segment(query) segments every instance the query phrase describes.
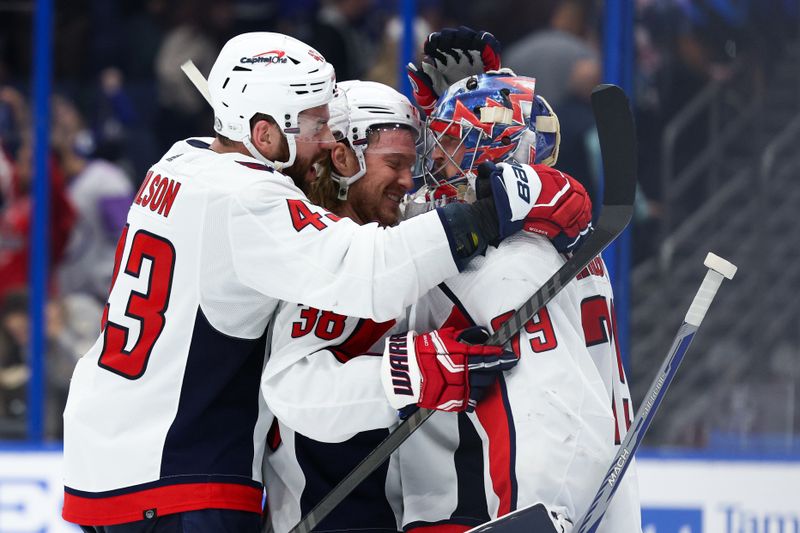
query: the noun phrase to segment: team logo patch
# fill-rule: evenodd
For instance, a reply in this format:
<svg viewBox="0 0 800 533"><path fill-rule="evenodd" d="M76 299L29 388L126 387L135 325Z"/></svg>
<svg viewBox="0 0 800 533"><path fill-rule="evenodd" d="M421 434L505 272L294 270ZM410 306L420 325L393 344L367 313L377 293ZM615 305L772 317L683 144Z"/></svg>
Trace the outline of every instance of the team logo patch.
<svg viewBox="0 0 800 533"><path fill-rule="evenodd" d="M245 64L263 64L267 65L274 64L283 64L287 63L286 52L282 50L273 50L265 52L249 57L243 57L240 59L240 63Z"/></svg>
<svg viewBox="0 0 800 533"><path fill-rule="evenodd" d="M413 391L409 374L408 357L407 336L403 334L391 335L388 342L389 352L389 359L391 370L392 382L395 394L413 396Z"/></svg>

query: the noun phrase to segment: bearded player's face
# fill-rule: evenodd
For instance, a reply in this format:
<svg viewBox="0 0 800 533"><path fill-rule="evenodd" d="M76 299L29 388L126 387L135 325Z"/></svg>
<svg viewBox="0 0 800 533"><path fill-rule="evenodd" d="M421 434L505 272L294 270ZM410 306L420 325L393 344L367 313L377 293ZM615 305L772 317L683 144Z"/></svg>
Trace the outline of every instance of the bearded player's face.
<svg viewBox="0 0 800 533"><path fill-rule="evenodd" d="M390 226L396 224L400 215L399 205L405 194L413 187L412 170L416 157L415 137L411 130L403 128L379 130L371 140L365 154L366 174L354 183L348 191L347 207L353 218L363 223L377 222L382 226Z"/></svg>
<svg viewBox="0 0 800 533"><path fill-rule="evenodd" d="M284 173L291 177L297 186L307 193L310 185L317 177L314 165L324 160L334 144L334 138L328 126L329 114L327 104L302 111L298 116L299 128L299 133L295 136L296 154L294 163L289 167L285 169Z"/></svg>

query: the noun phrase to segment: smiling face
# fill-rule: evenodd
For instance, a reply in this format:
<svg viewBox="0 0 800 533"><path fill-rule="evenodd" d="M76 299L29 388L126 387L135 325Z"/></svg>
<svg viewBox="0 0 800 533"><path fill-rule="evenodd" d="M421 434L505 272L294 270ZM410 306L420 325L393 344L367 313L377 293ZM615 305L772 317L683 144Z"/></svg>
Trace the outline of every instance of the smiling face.
<svg viewBox="0 0 800 533"><path fill-rule="evenodd" d="M378 222L381 226L390 226L396 224L400 216L399 204L405 193L413 188L412 169L416 159L415 134L409 129L401 128L379 130L370 134L370 142L365 154L366 174L349 187L347 200L342 207L342 214L351 218L360 223Z"/></svg>

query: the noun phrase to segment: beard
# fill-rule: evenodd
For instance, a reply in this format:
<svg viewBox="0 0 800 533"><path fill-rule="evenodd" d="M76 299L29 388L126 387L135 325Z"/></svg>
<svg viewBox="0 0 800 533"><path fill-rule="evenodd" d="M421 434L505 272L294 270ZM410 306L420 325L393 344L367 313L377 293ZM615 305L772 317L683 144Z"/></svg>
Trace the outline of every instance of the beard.
<svg viewBox="0 0 800 533"><path fill-rule="evenodd" d="M308 194L310 187L310 183L307 183L306 176L311 166L311 162L300 162L296 161L293 165L284 169L283 173L290 177L298 188L302 190L304 194Z"/></svg>
<svg viewBox="0 0 800 533"><path fill-rule="evenodd" d="M283 169L282 173L290 177L298 188L305 194L308 195L312 184L317 178L317 173L314 167L315 163L320 159L321 154L314 154L315 157L309 157L296 154L294 163L289 167Z"/></svg>

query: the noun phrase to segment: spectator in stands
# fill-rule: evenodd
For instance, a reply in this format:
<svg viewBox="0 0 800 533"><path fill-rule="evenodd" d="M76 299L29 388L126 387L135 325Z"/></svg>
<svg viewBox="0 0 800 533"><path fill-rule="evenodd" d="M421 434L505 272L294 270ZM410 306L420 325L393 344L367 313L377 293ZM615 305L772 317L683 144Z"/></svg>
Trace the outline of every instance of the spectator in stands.
<svg viewBox="0 0 800 533"><path fill-rule="evenodd" d="M137 140L131 133L131 128L137 124L138 114L133 102L125 88L123 75L120 69L116 67L107 67L100 72L96 95L96 103L90 117L92 134L95 140L95 150L93 156L123 165L130 166L130 146Z"/></svg>
<svg viewBox="0 0 800 533"><path fill-rule="evenodd" d="M53 103L53 145L67 178L67 193L71 202L75 206L77 217L75 226L70 236L66 256L58 271L59 286L62 294L81 293L93 295L100 301L104 301L111 281L116 243L124 224L134 191L130 179L120 168L111 162L91 157L93 147L91 134L86 129L81 116L74 104L64 98L56 97Z"/></svg>
<svg viewBox="0 0 800 533"><path fill-rule="evenodd" d="M387 21L384 29L383 36L375 62L369 71L365 74L364 79L379 82L399 89L398 74L399 48L402 41L403 23L398 17L393 17ZM414 43L424 43L426 37L433 31L432 27L424 17L417 17L414 22ZM421 54L421 45L416 52Z"/></svg>
<svg viewBox="0 0 800 533"><path fill-rule="evenodd" d="M0 299L11 289L25 287L28 280L30 245L29 238L32 219L32 204L30 190L33 168L33 159L32 144L25 138L12 163L12 184L9 198L4 199L4 207L0 214ZM66 195L64 175L55 159L51 157L49 166L50 184L50 268L51 276L63 257L69 235L75 221L75 211Z"/></svg>
<svg viewBox="0 0 800 533"><path fill-rule="evenodd" d="M211 109L181 71L180 66L186 61L191 59L204 75L208 74L221 44L228 36L232 23L232 6L230 0L183 0L177 2L173 11L177 23L165 36L156 58L156 70L158 97L158 111L156 121L156 129L159 140L160 150L167 150L176 139L195 135L199 132L207 131L213 120Z"/></svg>
<svg viewBox="0 0 800 533"><path fill-rule="evenodd" d="M590 93L592 88L600 81L601 68L597 52L592 41L593 33L590 22L593 18L588 2L580 0L563 0L556 5L551 15L548 29L536 31L508 48L503 55L504 66L512 68L518 73L537 78L536 92L547 99L555 109L559 109L559 117L563 113L561 104L570 95L581 97Z"/></svg>
<svg viewBox="0 0 800 533"><path fill-rule="evenodd" d="M24 419L26 408L26 387L29 379L30 373L24 348L27 344L28 326L28 319L27 298L23 289L18 290L7 293L0 305L0 417L5 423L7 436L21 438L21 423Z"/></svg>
<svg viewBox="0 0 800 533"><path fill-rule="evenodd" d="M318 12L311 26L309 44L318 50L336 70L337 79L344 80L360 79L373 64L375 56L375 43L369 38L364 29L364 21L372 6L374 0L328 0Z"/></svg>
<svg viewBox="0 0 800 533"><path fill-rule="evenodd" d="M30 127L30 118L28 108L24 97L21 92L11 86L0 86L0 144L4 149L13 153L20 146L23 136L27 135Z"/></svg>
<svg viewBox="0 0 800 533"><path fill-rule="evenodd" d="M10 421L22 422L27 409L27 386L31 375L28 364L29 352L29 299L27 289L21 288L7 293L0 304L0 417L5 419L7 428ZM67 308L58 298L51 298L46 305L46 318L45 395L45 413L44 428L46 439L62 439L62 415L66 400L70 378L79 354L78 350L85 341L75 327L75 317L69 313ZM16 424L17 430L12 436L20 437L21 424ZM94 310L95 319L99 314L99 305ZM98 320L95 327L92 337L96 336Z"/></svg>
<svg viewBox="0 0 800 533"><path fill-rule="evenodd" d="M593 31L589 22L595 18L589 3L581 0L564 0L555 6L549 19L549 27L535 32L508 48L503 57L503 66L513 68L518 74L534 77L536 81L536 93L547 99L558 112L561 129L561 149L557 167L571 175L578 176L593 201L595 220L599 214L600 202L599 148L590 101L591 90L601 81L601 66L593 38Z"/></svg>

